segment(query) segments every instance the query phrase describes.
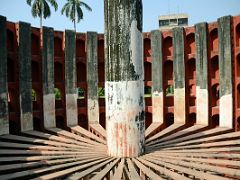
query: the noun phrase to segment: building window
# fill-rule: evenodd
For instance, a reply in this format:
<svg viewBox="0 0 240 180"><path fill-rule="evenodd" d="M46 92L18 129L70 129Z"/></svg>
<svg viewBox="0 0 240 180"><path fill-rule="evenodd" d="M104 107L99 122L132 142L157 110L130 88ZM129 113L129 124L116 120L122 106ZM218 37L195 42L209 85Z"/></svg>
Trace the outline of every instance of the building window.
<svg viewBox="0 0 240 180"><path fill-rule="evenodd" d="M170 19L170 23L168 24L173 25L177 25L177 19Z"/></svg>
<svg viewBox="0 0 240 180"><path fill-rule="evenodd" d="M188 25L188 19L186 18L179 18L178 21L178 25Z"/></svg>
<svg viewBox="0 0 240 180"><path fill-rule="evenodd" d="M160 27L164 26L168 26L169 24L169 20L159 20L159 25Z"/></svg>

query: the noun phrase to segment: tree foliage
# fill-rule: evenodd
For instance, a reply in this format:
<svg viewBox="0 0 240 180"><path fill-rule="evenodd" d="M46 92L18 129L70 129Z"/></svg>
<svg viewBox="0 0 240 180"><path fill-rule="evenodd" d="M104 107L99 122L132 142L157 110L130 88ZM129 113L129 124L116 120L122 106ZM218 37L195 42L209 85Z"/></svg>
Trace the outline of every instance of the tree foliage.
<svg viewBox="0 0 240 180"><path fill-rule="evenodd" d="M54 88L55 100L61 100L61 92L58 88Z"/></svg>
<svg viewBox="0 0 240 180"><path fill-rule="evenodd" d="M57 0L26 0L27 4L32 7L31 12L32 12L32 16L35 18L39 17L40 19L40 27L42 27L42 21L43 17L45 20L46 18L51 16L51 12L50 7L48 3L50 3L50 5L54 7L55 11L58 9L58 5L56 1Z"/></svg>
<svg viewBox="0 0 240 180"><path fill-rule="evenodd" d="M66 17L70 19L74 24L74 28L76 32L76 23L79 23L83 18L83 12L81 6L85 7L88 11L92 11L92 8L87 4L80 0L67 0L67 1L63 7L61 11L62 15L63 14L65 13Z"/></svg>

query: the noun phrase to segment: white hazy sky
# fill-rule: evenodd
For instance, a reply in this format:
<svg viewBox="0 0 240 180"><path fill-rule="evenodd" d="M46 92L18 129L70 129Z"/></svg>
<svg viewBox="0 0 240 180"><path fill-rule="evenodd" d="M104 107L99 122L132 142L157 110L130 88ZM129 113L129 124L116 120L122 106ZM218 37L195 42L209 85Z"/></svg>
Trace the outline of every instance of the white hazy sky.
<svg viewBox="0 0 240 180"><path fill-rule="evenodd" d="M153 30L158 28L158 16L161 15L176 13L188 13L189 17L189 25L193 25L196 23L205 21L208 22L212 22L217 20L217 18L226 15L240 15L240 0L143 0L143 29L145 32ZM6 16L8 20L14 22L23 21L31 23L32 26L39 27L39 19L34 19L31 14L31 8L26 4L26 0L0 0L0 15ZM92 7L93 11L89 12L84 10L84 20L80 21L77 25L77 32L96 31L100 33L104 31L104 0L82 0ZM51 17L44 20L43 25L52 27L56 30L73 29L73 25L71 21L64 16L61 15L61 9L66 1L67 0L57 0L59 7L56 13L52 8L52 13Z"/></svg>

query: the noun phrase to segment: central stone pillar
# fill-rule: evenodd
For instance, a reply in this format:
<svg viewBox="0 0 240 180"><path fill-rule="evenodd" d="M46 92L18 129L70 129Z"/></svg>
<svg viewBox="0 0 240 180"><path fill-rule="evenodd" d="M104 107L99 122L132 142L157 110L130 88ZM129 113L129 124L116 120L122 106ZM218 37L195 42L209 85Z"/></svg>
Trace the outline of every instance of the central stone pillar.
<svg viewBox="0 0 240 180"><path fill-rule="evenodd" d="M144 150L144 144L145 140L144 133L145 129L144 112L145 108L144 99L144 88L143 53L142 21L142 0L104 0L105 12L105 81L106 109L107 141L108 147L108 153L110 156L121 157L135 157L140 155Z"/></svg>

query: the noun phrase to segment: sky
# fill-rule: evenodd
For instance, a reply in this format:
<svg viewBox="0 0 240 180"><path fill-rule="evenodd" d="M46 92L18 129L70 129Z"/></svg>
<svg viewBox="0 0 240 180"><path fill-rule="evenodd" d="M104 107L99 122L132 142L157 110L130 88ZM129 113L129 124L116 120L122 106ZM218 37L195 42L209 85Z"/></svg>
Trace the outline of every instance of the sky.
<svg viewBox="0 0 240 180"><path fill-rule="evenodd" d="M143 31L148 32L155 29L158 29L158 16L176 13L187 13L189 16L189 24L190 26L200 22L212 22L216 21L219 17L227 15L240 15L240 0L142 0L143 4ZM8 22L9 21L15 22L22 21L30 23L35 27L39 27L40 22L38 18L33 18L31 14L31 7L26 4L26 0L0 0L0 15L7 17ZM93 8L93 12L86 11L83 6L84 18L77 26L77 32L95 31L100 33L104 32L104 0L82 0ZM73 23L63 15L61 15L61 10L66 1L67 0L56 0L58 3L58 9L56 13L52 8L51 17L44 20L42 25L52 27L57 30L73 29Z"/></svg>

